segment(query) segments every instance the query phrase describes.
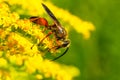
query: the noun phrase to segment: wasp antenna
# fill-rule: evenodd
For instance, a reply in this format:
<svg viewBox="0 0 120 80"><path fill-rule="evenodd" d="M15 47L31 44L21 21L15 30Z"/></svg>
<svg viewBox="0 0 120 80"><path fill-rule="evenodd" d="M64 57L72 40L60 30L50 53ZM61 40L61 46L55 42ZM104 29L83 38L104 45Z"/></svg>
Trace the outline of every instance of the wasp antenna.
<svg viewBox="0 0 120 80"><path fill-rule="evenodd" d="M53 59L52 61L54 61L66 54L67 50L68 52L69 47L67 47L63 54L62 54L59 56Z"/></svg>

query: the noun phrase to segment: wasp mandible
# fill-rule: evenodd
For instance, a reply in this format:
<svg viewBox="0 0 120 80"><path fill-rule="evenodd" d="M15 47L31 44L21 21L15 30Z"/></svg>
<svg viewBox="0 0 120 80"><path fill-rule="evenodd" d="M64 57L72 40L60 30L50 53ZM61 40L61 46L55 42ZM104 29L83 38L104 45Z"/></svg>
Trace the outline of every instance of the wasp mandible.
<svg viewBox="0 0 120 80"><path fill-rule="evenodd" d="M48 37L52 34L54 34L54 35L56 39L56 43L57 45L52 48L56 49L63 48L63 47L67 49L59 56L53 59L54 60L55 60L61 57L67 52L69 48L70 40L66 38L67 34L66 30L65 30L57 19L54 15L46 5L42 3L43 8L44 8L47 13L53 20L53 24L51 25L49 25L47 20L44 18L38 17L32 16L34 17L30 17L30 21L36 24L40 25L45 26L46 30L47 29L51 31L42 39L38 45L39 47L40 45L43 41L44 39Z"/></svg>

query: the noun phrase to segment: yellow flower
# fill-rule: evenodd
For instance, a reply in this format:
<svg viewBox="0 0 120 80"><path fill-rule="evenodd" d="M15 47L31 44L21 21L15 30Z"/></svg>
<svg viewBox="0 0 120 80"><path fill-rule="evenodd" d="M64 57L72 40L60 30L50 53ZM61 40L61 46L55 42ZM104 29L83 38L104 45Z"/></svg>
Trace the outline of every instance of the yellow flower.
<svg viewBox="0 0 120 80"><path fill-rule="evenodd" d="M28 57L28 58L25 62L25 64L27 68L26 67L27 71L27 72L32 73L36 71L36 69L37 69L42 66L41 64L43 60L41 56L42 55L37 54L39 55L35 55L32 57Z"/></svg>
<svg viewBox="0 0 120 80"><path fill-rule="evenodd" d="M74 76L78 76L79 74L79 70L76 68L63 65L59 65L58 63L52 62L48 60L44 60L43 62L44 64L38 69L44 73L45 77L49 77L48 78L52 76L54 80L54 78L57 80L72 80L73 76L74 73ZM68 68L70 72L73 70L73 73L71 74L72 73L68 73Z"/></svg>
<svg viewBox="0 0 120 80"><path fill-rule="evenodd" d="M37 74L36 77L36 79L41 80L43 79L43 76L39 74Z"/></svg>
<svg viewBox="0 0 120 80"><path fill-rule="evenodd" d="M12 80L8 72L3 70L0 70L0 80Z"/></svg>
<svg viewBox="0 0 120 80"><path fill-rule="evenodd" d="M9 32L2 30L4 29L0 29L0 37L1 39L5 39L5 38L8 33Z"/></svg>
<svg viewBox="0 0 120 80"><path fill-rule="evenodd" d="M6 59L2 58L0 58L0 67L7 67L7 63Z"/></svg>
<svg viewBox="0 0 120 80"><path fill-rule="evenodd" d="M21 5L23 9L27 9L27 11L28 11L30 15L36 16L44 14L42 13L44 12L45 14L45 11L43 11L43 9L41 5L41 3L45 3L51 10L53 13L54 11L54 13L57 18L61 18L61 20L62 20L70 25L79 33L83 34L84 38L87 39L90 37L90 32L95 30L95 29L94 25L90 22L84 21L76 16L71 14L71 13L66 10L59 8L54 5L50 2L49 1L37 0L36 1L32 0L28 2L27 0L21 0L23 1L15 0L12 0L8 1L10 5L12 5L16 4ZM64 12L64 17L63 15Z"/></svg>
<svg viewBox="0 0 120 80"><path fill-rule="evenodd" d="M41 3L43 2L43 0L31 0L31 1L28 1L28 0L10 0L10 1L8 0L7 2L8 2L10 5L16 5L17 4L17 5L21 5L22 9L24 9L24 12L27 13L28 10L29 15L40 15L43 14L43 11L41 9L42 9L40 5L41 5ZM23 11L18 11L20 15L21 14L21 12L23 12ZM26 10L26 11L25 11ZM23 14L23 13L22 14Z"/></svg>
<svg viewBox="0 0 120 80"><path fill-rule="evenodd" d="M78 16L73 15L67 11L59 8L54 5L48 1L36 0L37 1L32 0L28 1L29 0L5 0L10 6L7 5L4 1L0 1L0 79L4 79L1 77L5 77L6 80L15 80L19 78L22 80L24 78L23 76L28 77L32 75L34 80L37 79L42 79L40 80L47 78L58 80L72 80L81 73L79 71L76 67L65 65L45 59L43 57L44 54L47 49L51 49L51 52L55 53L56 50L52 49L55 45L55 41L56 41L53 37L52 41L51 38L45 38L41 44L42 46L37 46L42 39L46 36L46 33L43 33L41 27L40 29L40 25L37 25L30 22L29 19L20 19L21 15L31 15L36 16L41 15L39 16L46 14L41 5L41 2L43 2L53 11L57 18L59 18L70 25L79 33L83 34L84 38L87 39L90 37L90 31L96 30L95 29L94 25L90 22L84 21L77 17ZM16 10L16 12L11 12L13 5ZM18 8L15 5L21 6L20 11L17 11ZM36 45L31 49L31 47L34 45L32 44ZM63 14L64 12L65 16L63 18ZM22 75L23 78L21 78ZM73 19L68 19L71 18Z"/></svg>

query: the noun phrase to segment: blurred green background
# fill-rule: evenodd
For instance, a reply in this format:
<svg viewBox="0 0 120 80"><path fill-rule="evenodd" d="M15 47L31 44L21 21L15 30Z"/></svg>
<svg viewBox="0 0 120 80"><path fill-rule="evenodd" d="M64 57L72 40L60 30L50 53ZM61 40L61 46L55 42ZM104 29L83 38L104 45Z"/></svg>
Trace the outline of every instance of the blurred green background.
<svg viewBox="0 0 120 80"><path fill-rule="evenodd" d="M75 80L120 80L120 38L120 0L51 0L55 5L62 8L67 10L71 13L79 17L83 20L89 21L93 23L95 25L96 29L97 30L91 33L91 38L87 40L84 40L82 35L79 34L74 31L75 30L70 31L69 38L70 38L72 42L71 43L70 49L67 54L60 58L58 61L62 63L70 65L72 64L80 69L81 74L80 75L77 79L76 77Z"/></svg>

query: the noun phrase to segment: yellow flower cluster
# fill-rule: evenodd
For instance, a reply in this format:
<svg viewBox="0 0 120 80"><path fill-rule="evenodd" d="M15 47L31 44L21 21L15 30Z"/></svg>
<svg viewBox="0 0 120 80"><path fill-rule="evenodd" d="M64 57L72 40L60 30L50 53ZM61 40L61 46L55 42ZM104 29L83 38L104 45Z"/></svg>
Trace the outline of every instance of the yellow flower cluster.
<svg viewBox="0 0 120 80"><path fill-rule="evenodd" d="M19 14L28 13L30 15L39 15L43 14L43 10L41 6L41 2L42 4L43 0L29 0L31 1L27 0L8 0L6 1L11 5L16 6L16 4L21 7L22 10L19 10L18 12ZM5 0L3 0L5 1L7 0Z"/></svg>
<svg viewBox="0 0 120 80"><path fill-rule="evenodd" d="M55 17L56 15L58 19L59 18L65 22L66 22L74 28L77 32L82 34L85 39L88 39L90 36L90 32L95 30L95 29L94 25L90 22L84 21L76 16L71 14L71 13L66 10L59 8L52 4L51 2L42 0L38 0L34 1L34 0L29 1L25 0L19 0L21 1L17 0L10 0L9 3L12 4L18 4L22 5L23 8L28 10L30 15L35 15L33 16L37 15L36 16L43 14L43 12L44 12L42 7L41 6L42 1L43 2L49 7L51 8L49 9L53 10L51 11L55 13ZM64 12L64 17L63 15Z"/></svg>
<svg viewBox="0 0 120 80"><path fill-rule="evenodd" d="M36 43L38 42L33 40L37 40L39 41L45 37L38 25L33 24L27 19L19 19L20 15L14 12L11 12L9 7L6 3L6 2L11 3L10 5L12 6L14 1L19 1L17 2L21 4L19 5L23 5L29 2L24 3L24 1L28 1L26 0L11 0L7 1L4 3L5 0L0 2L0 80L24 80L22 79L29 80L41 80L45 79L58 80L71 80L75 77L79 75L79 70L76 68L72 66L68 66L56 63L49 60L43 59L42 53L43 55L44 53L45 52L40 52L37 47L38 46L34 46L32 50L31 47L31 46ZM54 46L52 41L50 39L46 38L43 42L43 44L46 45L42 47L46 48L50 48Z"/></svg>

